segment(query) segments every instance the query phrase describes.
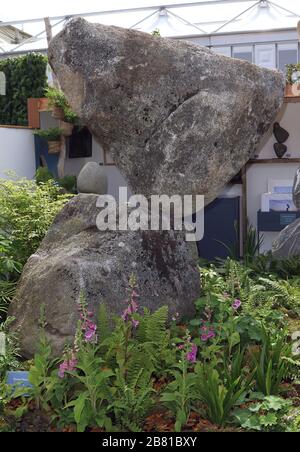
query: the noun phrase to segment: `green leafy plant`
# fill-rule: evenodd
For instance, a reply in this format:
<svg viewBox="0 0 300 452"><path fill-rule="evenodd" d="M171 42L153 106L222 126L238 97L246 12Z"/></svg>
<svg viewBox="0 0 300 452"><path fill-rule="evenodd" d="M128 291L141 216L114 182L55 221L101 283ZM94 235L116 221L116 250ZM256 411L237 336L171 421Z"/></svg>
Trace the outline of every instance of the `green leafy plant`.
<svg viewBox="0 0 300 452"><path fill-rule="evenodd" d="M59 89L52 87L47 87L45 90L45 96L48 98L49 102L49 107L53 108L54 107L58 107L63 109L64 110L67 106L67 100L64 93Z"/></svg>
<svg viewBox="0 0 300 452"><path fill-rule="evenodd" d="M47 130L36 130L34 133L34 135L39 137L47 141L59 141L63 132L63 130L59 128L51 128Z"/></svg>
<svg viewBox="0 0 300 452"><path fill-rule="evenodd" d="M51 180L54 180L54 177L50 170L46 167L39 167L36 171L35 177L36 181L36 183L40 185L46 183Z"/></svg>
<svg viewBox="0 0 300 452"><path fill-rule="evenodd" d="M247 227L247 233L244 242L243 259L244 261L246 266L249 266L253 261L258 254L263 245L264 241L264 236L259 237L257 231L252 225L248 224Z"/></svg>
<svg viewBox="0 0 300 452"><path fill-rule="evenodd" d="M257 282L252 285L244 305L244 312L251 313L261 319L270 316L275 309L277 309L277 315L281 312L285 314L288 312L294 315L300 312L300 288L299 281L291 279L289 281L279 280L274 276L270 276L267 278L258 278Z"/></svg>
<svg viewBox="0 0 300 452"><path fill-rule="evenodd" d="M46 182L52 181L57 184L64 189L69 193L71 193L75 194L76 192L76 188L77 180L76 176L68 175L62 178L55 178L53 174L50 172L48 168L44 167L39 167L36 172L35 178L38 185L48 183Z"/></svg>
<svg viewBox="0 0 300 452"><path fill-rule="evenodd" d="M115 319L115 327L111 334L106 315L105 309L102 305L98 318L100 341L100 351L108 366L114 370L116 377L113 384L114 401L111 406L118 424L132 431L140 431L142 422L149 411L153 403L151 396L154 392L152 381L154 374L158 375L174 363L174 354L170 347L170 333L167 329L166 324L168 317L168 309L164 306L152 314L146 309L140 314L138 309L135 277L131 277L130 281L128 306L121 318Z"/></svg>
<svg viewBox="0 0 300 452"><path fill-rule="evenodd" d="M108 404L112 400L112 395L110 385L110 381L114 374L112 370L104 368L104 362L97 354L97 347L90 344L82 344L77 354L76 371L68 373L74 378L72 382L75 390L72 400L66 404L65 408L73 408L74 419L76 423L78 432L84 432L88 426L94 426L103 427L108 431L112 431L112 423L109 417Z"/></svg>
<svg viewBox="0 0 300 452"><path fill-rule="evenodd" d="M242 409L237 409L234 414L237 421L238 421L242 428L252 431L273 432L282 432L287 430L287 417L291 411L292 401L283 399L275 396L267 396L261 401L252 405L251 403L248 408Z"/></svg>
<svg viewBox="0 0 300 452"><path fill-rule="evenodd" d="M56 179L57 183L69 193L75 194L77 189L77 180L76 176L71 175L67 175L62 178L60 178Z"/></svg>
<svg viewBox="0 0 300 452"><path fill-rule="evenodd" d="M116 378L113 385L112 392L112 401L109 407L113 411L117 424L134 432L141 432L141 426L153 405L153 393L155 392L152 385L150 372L145 374L143 369L138 369L129 367L127 376L126 374L125 376L121 369L116 369Z"/></svg>
<svg viewBox="0 0 300 452"><path fill-rule="evenodd" d="M10 245L9 252L9 256L11 260L18 263L18 268L25 263L30 256L37 250L41 242L48 230L54 218L71 196L62 192L59 186L50 181L44 184L36 184L36 182L24 179L8 180L0 179L0 208L1 212L0 221L0 229L5 236L9 238Z"/></svg>
<svg viewBox="0 0 300 452"><path fill-rule="evenodd" d="M186 425L189 418L192 405L196 398L195 393L196 378L194 373L189 371L189 366L191 362L196 362L197 347L193 344L191 344L191 340L188 331L183 343L180 347L181 350L179 363L174 366L175 370L170 371L173 380L167 387L161 397L161 401L176 415L175 430L177 432L181 432L182 427Z"/></svg>
<svg viewBox="0 0 300 452"><path fill-rule="evenodd" d="M75 124L74 125L78 123L78 117L69 107L65 107L67 108L64 108L64 121L71 124Z"/></svg>
<svg viewBox="0 0 300 452"><path fill-rule="evenodd" d="M0 233L0 320L6 312L9 304L15 293L16 287L16 281L22 268L21 263L17 262L14 257L14 253L13 244L11 240L5 235Z"/></svg>
<svg viewBox="0 0 300 452"><path fill-rule="evenodd" d="M43 304L41 307L41 313L39 323L40 329L39 327L40 332L39 341L37 345L37 351L34 357L32 366L30 367L29 376L29 381L33 386L30 392L36 403L37 407L41 407L45 410L49 410L49 404L50 396L49 398L51 383L50 370L52 369L56 362L52 357L52 350L49 342L47 339L45 330L46 326L45 313L45 308Z"/></svg>
<svg viewBox="0 0 300 452"><path fill-rule="evenodd" d="M262 347L258 353L252 353L253 362L256 369L255 377L257 390L262 393L268 396L273 395L278 395L280 390L280 386L284 379L288 374L290 366L291 365L287 358L292 358L291 345L287 343L286 333L284 331L277 333L268 333L266 329L262 324Z"/></svg>
<svg viewBox="0 0 300 452"><path fill-rule="evenodd" d="M232 411L242 397L249 389L253 383L253 372L246 375L242 365L244 357L244 352L237 351L229 365L229 360L224 360L224 367L215 367L209 363L198 363L195 370L196 374L196 392L198 399L204 403L205 409L205 413L209 420L220 426L224 426L230 419Z"/></svg>
<svg viewBox="0 0 300 452"><path fill-rule="evenodd" d="M78 123L78 119L77 115L73 112L69 105L65 95L62 90L52 87L48 87L45 91L45 96L48 98L49 102L49 106L50 108L57 107L63 109L64 121L74 125Z"/></svg>

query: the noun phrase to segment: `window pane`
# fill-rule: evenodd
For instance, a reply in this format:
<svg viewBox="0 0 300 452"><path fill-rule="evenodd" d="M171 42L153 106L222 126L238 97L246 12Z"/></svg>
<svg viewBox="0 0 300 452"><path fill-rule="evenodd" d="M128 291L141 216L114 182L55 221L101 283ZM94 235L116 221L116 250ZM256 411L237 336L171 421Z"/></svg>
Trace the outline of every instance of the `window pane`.
<svg viewBox="0 0 300 452"><path fill-rule="evenodd" d="M246 46L242 46L240 47L234 47L233 52L233 57L239 59L247 61L251 63L253 62L253 54L252 47Z"/></svg>
<svg viewBox="0 0 300 452"><path fill-rule="evenodd" d="M218 54L220 54L226 56L231 57L231 48L229 47L213 47L212 50Z"/></svg>
<svg viewBox="0 0 300 452"><path fill-rule="evenodd" d="M278 69L285 73L286 71L286 65L291 64L296 64L297 62L297 49L290 49L280 50L279 48L278 53Z"/></svg>

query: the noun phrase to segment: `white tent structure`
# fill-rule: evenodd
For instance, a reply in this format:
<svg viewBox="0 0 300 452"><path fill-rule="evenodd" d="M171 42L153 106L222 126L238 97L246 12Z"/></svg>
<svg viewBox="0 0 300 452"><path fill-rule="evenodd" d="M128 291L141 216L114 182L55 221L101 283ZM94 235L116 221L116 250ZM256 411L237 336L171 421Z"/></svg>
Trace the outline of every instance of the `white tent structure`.
<svg viewBox="0 0 300 452"><path fill-rule="evenodd" d="M71 18L79 16L84 17L89 21L135 29L151 33L155 30L159 30L162 36L180 39L186 39L211 48L226 55L245 59L249 61L269 67L284 69L286 63L294 63L298 61L300 49L298 43L296 28L300 17L300 1L291 0L204 0L170 4L159 1L157 5L106 11L82 12L76 14L52 17L50 19L54 35L59 32ZM23 31L33 36L16 45L10 42L2 43L0 51L1 58L30 51L47 51L47 43L44 18L37 18L0 23L0 31L6 27L13 26L21 27Z"/></svg>

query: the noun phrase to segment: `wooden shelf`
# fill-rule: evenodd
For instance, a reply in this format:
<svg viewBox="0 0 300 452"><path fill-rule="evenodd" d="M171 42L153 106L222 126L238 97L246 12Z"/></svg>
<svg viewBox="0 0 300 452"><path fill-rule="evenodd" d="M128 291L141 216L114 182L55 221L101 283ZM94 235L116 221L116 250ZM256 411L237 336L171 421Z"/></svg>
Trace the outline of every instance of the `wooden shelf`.
<svg viewBox="0 0 300 452"><path fill-rule="evenodd" d="M296 96L292 97L285 97L284 99L284 103L300 103L300 96Z"/></svg>
<svg viewBox="0 0 300 452"><path fill-rule="evenodd" d="M300 163L300 158L283 158L281 159L277 158L273 158L271 159L250 159L247 164L287 164Z"/></svg>

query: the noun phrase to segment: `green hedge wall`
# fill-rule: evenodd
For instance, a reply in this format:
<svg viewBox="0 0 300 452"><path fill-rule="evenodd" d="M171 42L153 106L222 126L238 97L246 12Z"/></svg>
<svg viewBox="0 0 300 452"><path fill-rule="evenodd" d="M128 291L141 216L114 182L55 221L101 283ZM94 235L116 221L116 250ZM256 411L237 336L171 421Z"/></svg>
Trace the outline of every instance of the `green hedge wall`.
<svg viewBox="0 0 300 452"><path fill-rule="evenodd" d="M31 53L21 57L11 58L0 61L0 69L6 76L6 96L0 96L0 125L17 125L24 126L28 125L27 112L27 99L44 97L44 91L47 86L47 77L46 73L47 65L47 58L40 54Z"/></svg>

